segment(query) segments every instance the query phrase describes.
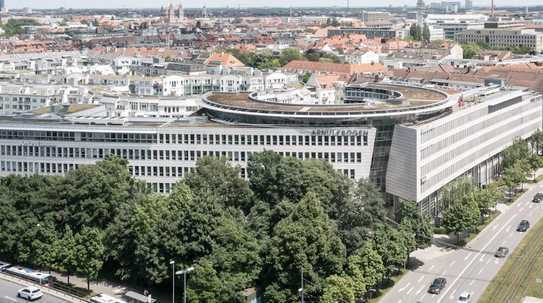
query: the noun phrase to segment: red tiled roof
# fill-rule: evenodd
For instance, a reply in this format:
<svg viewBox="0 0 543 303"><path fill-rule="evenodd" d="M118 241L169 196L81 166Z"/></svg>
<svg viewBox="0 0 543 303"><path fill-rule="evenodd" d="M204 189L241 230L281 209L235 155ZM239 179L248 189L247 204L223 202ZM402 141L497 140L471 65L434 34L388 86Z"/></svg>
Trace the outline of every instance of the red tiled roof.
<svg viewBox="0 0 543 303"><path fill-rule="evenodd" d="M317 72L326 73L345 74L364 73L368 73L385 72L385 67L381 64L349 64L333 63L317 62L301 60L293 60L283 67L283 69L291 71L300 71Z"/></svg>
<svg viewBox="0 0 543 303"><path fill-rule="evenodd" d="M243 63L231 54L222 52L223 53L214 53L207 59L203 62L207 65L217 65L231 67L241 67L245 66Z"/></svg>

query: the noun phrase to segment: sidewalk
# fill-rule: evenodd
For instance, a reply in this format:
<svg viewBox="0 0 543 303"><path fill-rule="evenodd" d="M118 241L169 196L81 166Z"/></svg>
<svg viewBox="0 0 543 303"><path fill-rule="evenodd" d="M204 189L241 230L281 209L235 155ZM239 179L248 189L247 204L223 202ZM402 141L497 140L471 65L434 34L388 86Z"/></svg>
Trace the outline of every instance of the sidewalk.
<svg viewBox="0 0 543 303"><path fill-rule="evenodd" d="M133 291L139 293L143 293L143 289L136 289L120 283L102 280L98 281L90 281L90 289L96 294L105 294L119 298L128 291ZM87 288L87 279L71 275L70 278L70 283L77 287L83 288ZM155 292L151 291L152 296L160 302L166 302L171 301L171 297L167 294ZM67 282L67 276L63 274L55 272L50 273L58 280L63 282Z"/></svg>

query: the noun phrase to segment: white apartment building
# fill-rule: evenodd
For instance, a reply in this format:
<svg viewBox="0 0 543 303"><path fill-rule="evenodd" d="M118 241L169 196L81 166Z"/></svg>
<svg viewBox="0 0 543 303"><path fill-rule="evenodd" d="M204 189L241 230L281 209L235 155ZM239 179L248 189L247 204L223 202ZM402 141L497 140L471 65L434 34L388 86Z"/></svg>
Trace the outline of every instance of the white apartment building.
<svg viewBox="0 0 543 303"><path fill-rule="evenodd" d="M291 75L280 72L267 73L245 74L239 73L217 74L185 75L175 75L156 77L139 77L131 79L130 88L130 92L136 95L143 96L187 96L198 95L210 92L231 92L229 93L254 91L275 90L284 89L298 82L296 75Z"/></svg>
<svg viewBox="0 0 543 303"><path fill-rule="evenodd" d="M460 43L478 43L487 45L493 48L500 48L507 49L505 48L523 47L535 52L539 53L543 52L543 33L537 32L535 30L523 29L480 29L478 30L468 30L455 34L455 40Z"/></svg>
<svg viewBox="0 0 543 303"><path fill-rule="evenodd" d="M200 102L201 96L196 96L183 98L175 97L147 97L125 96L105 96L96 101L105 106L106 116L114 118L130 118L134 117L151 118L174 118L176 119L190 116L200 108Z"/></svg>
<svg viewBox="0 0 543 303"><path fill-rule="evenodd" d="M92 96L86 87L76 87L60 85L33 85L5 83L0 83L0 115L6 115L24 112L34 110L43 107L58 104L67 104L92 103Z"/></svg>

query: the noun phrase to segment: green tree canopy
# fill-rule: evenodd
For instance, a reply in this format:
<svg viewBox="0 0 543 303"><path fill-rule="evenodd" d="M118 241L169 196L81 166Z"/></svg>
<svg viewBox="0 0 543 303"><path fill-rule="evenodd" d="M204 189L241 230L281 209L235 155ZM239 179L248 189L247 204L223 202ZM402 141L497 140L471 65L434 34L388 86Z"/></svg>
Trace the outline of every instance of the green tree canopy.
<svg viewBox="0 0 543 303"><path fill-rule="evenodd" d="M318 295L322 290L324 279L332 274L341 273L345 260L345 248L338 235L336 227L326 214L316 194L310 192L297 204L293 212L277 224L273 231L273 236L264 251L265 259L265 267L261 277L265 287L265 298L267 302L293 302L297 297L297 291L300 286L300 270L305 271L304 276L310 281L306 290L308 294Z"/></svg>

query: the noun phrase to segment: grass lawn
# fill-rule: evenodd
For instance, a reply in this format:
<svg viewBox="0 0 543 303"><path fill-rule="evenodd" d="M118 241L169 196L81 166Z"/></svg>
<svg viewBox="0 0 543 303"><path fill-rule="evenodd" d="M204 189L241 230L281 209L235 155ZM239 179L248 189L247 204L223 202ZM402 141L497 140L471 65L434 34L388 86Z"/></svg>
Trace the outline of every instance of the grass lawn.
<svg viewBox="0 0 543 303"><path fill-rule="evenodd" d="M532 228L507 260L496 276L492 281L479 301L481 303L520 302L523 297L527 296L531 296L543 298L543 241L541 240L543 236L543 219Z"/></svg>

